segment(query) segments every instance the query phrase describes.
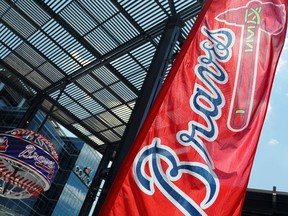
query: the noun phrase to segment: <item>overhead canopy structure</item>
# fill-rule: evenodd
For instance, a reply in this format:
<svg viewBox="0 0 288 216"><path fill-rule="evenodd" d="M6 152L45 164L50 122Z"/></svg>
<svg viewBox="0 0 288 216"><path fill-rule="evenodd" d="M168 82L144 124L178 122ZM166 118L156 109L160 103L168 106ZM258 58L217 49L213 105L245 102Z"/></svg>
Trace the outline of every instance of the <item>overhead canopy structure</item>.
<svg viewBox="0 0 288 216"><path fill-rule="evenodd" d="M177 19L180 24L180 32L177 36L176 41L170 48L172 52L169 58L165 59L166 64L164 78L167 74L175 57L193 25L202 6L203 2L198 0L185 1L167 0L132 1L128 0L94 1L66 0L67 1L41 0L28 1L24 0L2 0L0 4L0 64L1 68L0 81L6 84L24 96L30 103L38 106L42 110L87 143L101 152L110 144L121 141L140 93L145 91L143 84L148 73L156 73L150 67L168 22L172 19Z"/></svg>
<svg viewBox="0 0 288 216"><path fill-rule="evenodd" d="M196 19L204 0L152 0L142 1L120 0L103 1L81 0L67 0L63 1L51 0L0 0L0 82L4 83L26 98L32 111L40 109L87 143L102 153L106 148L115 144L125 145L123 134L127 132L126 128L133 129L135 118L131 117L144 114L135 112L138 103L145 103L143 95L147 92L146 98L150 97L154 98L157 90L152 94L150 89L155 87L149 84L154 73L161 73L161 83L168 74L172 64ZM274 212L286 214L287 210L282 203L286 203L287 194L277 194L279 204L276 205L275 193L248 191L247 198L244 208L244 215L261 214L266 215ZM161 40L167 35L175 42L166 44L164 39L164 50L168 55L159 55L163 50L163 43L161 48ZM168 24L178 28L178 34L165 34ZM86 202L83 211L90 209L93 201ZM157 64L164 64L165 66L156 68ZM107 157L106 164L112 158ZM114 154L112 147L109 154ZM27 112L27 120L31 113Z"/></svg>

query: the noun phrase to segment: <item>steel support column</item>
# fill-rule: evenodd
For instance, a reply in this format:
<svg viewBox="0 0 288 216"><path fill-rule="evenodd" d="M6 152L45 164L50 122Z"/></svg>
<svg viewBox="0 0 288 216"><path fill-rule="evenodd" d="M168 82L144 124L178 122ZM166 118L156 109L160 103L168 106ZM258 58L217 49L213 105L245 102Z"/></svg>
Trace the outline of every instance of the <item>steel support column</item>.
<svg viewBox="0 0 288 216"><path fill-rule="evenodd" d="M181 28L181 20L177 17L173 17L168 20L166 26L161 37L161 39L156 51L145 80L136 104L131 116L129 123L125 131L118 150L112 165L111 169L107 178L104 185L103 190L98 201L93 215L97 215L103 204L105 200L107 194L119 170L124 159L133 143L136 136L144 121L156 95L162 84L168 64L168 62L172 55L174 47L179 36ZM93 205L92 204L84 204L88 206Z"/></svg>
<svg viewBox="0 0 288 216"><path fill-rule="evenodd" d="M92 205L96 198L97 193L101 190L100 187L102 180L105 179L109 163L113 158L114 153L116 146L120 143L114 143L116 144L111 144L107 146L102 158L102 159L98 167L89 189L81 209L79 213L79 215L83 216L87 216L88 215Z"/></svg>
<svg viewBox="0 0 288 216"><path fill-rule="evenodd" d="M53 111L54 107L55 107L55 103L53 103L53 104L50 108L48 112L47 112L45 117L41 124L40 125L37 131L40 133L41 133L41 131L45 124L47 120ZM62 94L64 91L66 86L64 85L62 89L60 91L55 101L57 104L59 100L62 95Z"/></svg>
<svg viewBox="0 0 288 216"><path fill-rule="evenodd" d="M31 103L29 107L19 123L17 127L20 128L27 128L34 117L39 109L45 97L41 94L38 93L31 102Z"/></svg>

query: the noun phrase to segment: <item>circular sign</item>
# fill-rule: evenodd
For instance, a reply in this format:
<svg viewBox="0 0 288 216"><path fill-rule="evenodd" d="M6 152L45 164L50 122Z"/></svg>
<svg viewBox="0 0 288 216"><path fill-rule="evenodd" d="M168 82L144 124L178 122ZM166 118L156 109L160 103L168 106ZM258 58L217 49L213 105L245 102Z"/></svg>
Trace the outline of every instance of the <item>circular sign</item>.
<svg viewBox="0 0 288 216"><path fill-rule="evenodd" d="M58 161L58 155L54 146L50 141L39 133L24 129L16 129L4 133L0 133L0 196L17 199L34 197L49 189L52 182L59 168Z"/></svg>

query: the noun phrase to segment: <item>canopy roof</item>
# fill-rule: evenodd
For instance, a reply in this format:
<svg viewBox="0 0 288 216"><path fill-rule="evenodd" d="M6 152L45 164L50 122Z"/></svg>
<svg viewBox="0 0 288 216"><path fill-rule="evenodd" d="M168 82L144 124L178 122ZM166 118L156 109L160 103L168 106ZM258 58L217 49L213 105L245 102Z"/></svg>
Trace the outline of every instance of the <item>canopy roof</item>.
<svg viewBox="0 0 288 216"><path fill-rule="evenodd" d="M36 0L32 1L20 0L2 0L0 4L0 67L1 65L0 80L17 91L32 103L36 96L41 96L39 101L41 110L47 113L70 131L101 152L104 144L108 145L121 140L140 92L163 33L168 19L172 17L177 17L182 21L181 32L176 44L172 47L175 58L194 23L202 5L202 1L192 0L188 1L166 0L133 1L129 0L93 1L67 0L63 1L51 0ZM167 69L167 74L174 59L167 59L169 65Z"/></svg>

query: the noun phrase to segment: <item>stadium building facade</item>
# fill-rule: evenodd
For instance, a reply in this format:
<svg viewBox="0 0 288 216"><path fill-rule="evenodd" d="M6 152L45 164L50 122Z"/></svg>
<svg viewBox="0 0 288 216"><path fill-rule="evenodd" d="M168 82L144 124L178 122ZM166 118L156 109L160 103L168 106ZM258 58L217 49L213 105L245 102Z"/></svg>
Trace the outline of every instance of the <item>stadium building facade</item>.
<svg viewBox="0 0 288 216"><path fill-rule="evenodd" d="M44 114L38 111L30 123L28 129L39 132L50 140L54 145L57 150L59 157L59 162L60 168L49 190L40 195L39 197L26 199L8 199L0 195L0 210L3 215L29 215L33 216L46 215L78 215L98 166L102 156L95 150L81 140L75 137L65 137L65 135L57 123L50 119L47 120ZM28 109L25 99L21 98L18 94L0 82L0 132L4 132L16 128Z"/></svg>

